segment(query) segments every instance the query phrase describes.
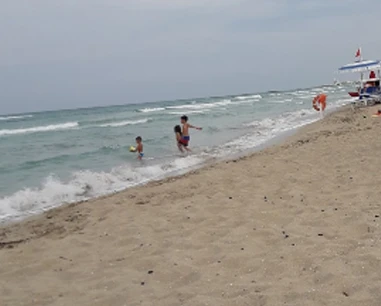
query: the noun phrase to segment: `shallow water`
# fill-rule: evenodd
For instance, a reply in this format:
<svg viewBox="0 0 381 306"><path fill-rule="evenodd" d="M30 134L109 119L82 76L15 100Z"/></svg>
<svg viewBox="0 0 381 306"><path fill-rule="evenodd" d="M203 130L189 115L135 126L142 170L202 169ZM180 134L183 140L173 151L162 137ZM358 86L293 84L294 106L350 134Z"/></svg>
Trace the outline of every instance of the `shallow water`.
<svg viewBox="0 0 381 306"><path fill-rule="evenodd" d="M70 110L4 116L0 116L0 149L2 158L0 162L0 221L35 213L64 203L82 200L110 193L177 173L185 172L210 160L225 158L251 150L284 132L318 120L321 116L311 108L311 99L320 92L325 92L328 96L328 110L352 102L347 93L350 87L336 86L327 86L289 91L172 101L98 108ZM173 127L179 123L179 117L184 114L188 115L192 124L203 127L203 131L191 131L191 146L193 153L188 156L182 156L177 149L173 131ZM130 153L128 149L138 135L143 137L145 158L142 162L137 161L136 154Z"/></svg>

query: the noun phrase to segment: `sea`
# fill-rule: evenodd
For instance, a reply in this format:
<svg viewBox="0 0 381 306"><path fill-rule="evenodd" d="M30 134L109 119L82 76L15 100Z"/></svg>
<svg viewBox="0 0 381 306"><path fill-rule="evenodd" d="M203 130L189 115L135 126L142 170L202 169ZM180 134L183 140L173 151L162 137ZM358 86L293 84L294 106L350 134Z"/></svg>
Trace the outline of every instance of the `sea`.
<svg viewBox="0 0 381 306"><path fill-rule="evenodd" d="M312 99L318 94L324 92L327 96L327 112L353 101L346 92L354 85L327 85L318 87L278 92L274 91L270 92L213 97L139 104L134 104L9 115L0 115L0 223L18 219L50 209L66 203L76 202L109 194L152 181L184 173L209 163L249 153L282 134L320 119L322 115L312 108ZM174 126L180 124L181 115L187 115L191 124L202 127L203 131L191 130L190 154L183 154L178 151L173 130ZM129 152L130 145L135 145L136 136L143 137L144 153L143 161L138 161L136 153Z"/></svg>

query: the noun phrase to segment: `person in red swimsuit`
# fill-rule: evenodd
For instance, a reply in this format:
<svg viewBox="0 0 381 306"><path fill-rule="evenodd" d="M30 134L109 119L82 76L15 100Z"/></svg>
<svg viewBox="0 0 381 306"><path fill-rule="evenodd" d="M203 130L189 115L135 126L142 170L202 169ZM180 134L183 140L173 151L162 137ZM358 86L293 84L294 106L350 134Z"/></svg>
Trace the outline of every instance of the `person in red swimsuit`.
<svg viewBox="0 0 381 306"><path fill-rule="evenodd" d="M180 125L176 125L174 128L174 133L175 131L176 138L178 149L182 152L184 152L184 149L187 149L188 144L184 142L183 143L182 136L182 131Z"/></svg>

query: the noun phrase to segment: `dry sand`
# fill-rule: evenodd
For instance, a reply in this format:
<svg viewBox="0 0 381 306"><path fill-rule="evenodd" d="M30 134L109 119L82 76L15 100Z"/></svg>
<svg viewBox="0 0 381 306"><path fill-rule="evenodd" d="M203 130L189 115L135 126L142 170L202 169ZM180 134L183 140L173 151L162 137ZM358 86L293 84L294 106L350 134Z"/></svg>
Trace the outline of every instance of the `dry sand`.
<svg viewBox="0 0 381 306"><path fill-rule="evenodd" d="M113 305L197 306L202 305L268 305L273 306L344 305L381 306L381 217L381 177L378 169L381 164L381 118L370 118L375 108L353 111L347 108L329 116L325 119L304 128L284 143L238 160L213 165L175 179L168 179L99 199L55 209L37 217L0 229L0 305Z"/></svg>

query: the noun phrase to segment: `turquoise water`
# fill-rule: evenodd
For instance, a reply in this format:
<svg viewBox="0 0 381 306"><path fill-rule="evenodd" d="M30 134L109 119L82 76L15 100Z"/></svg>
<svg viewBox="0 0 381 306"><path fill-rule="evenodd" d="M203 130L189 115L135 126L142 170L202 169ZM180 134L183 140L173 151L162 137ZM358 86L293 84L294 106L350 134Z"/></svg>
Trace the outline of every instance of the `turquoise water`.
<svg viewBox="0 0 381 306"><path fill-rule="evenodd" d="M107 194L170 175L185 172L210 160L225 158L251 150L283 132L309 123L319 119L319 114L312 109L311 100L317 93L324 92L328 95L328 110L350 102L346 92L350 89L342 86L327 86L300 90L184 100L83 109L4 116L0 116L0 147L2 157L0 161L0 221L40 212L67 202L72 202ZM182 114L188 115L192 124L203 127L203 131L192 130L191 141L192 154L182 155L177 149L173 129ZM145 158L141 162L136 159L136 154L128 152L128 148L135 143L135 137L139 135L143 137Z"/></svg>

